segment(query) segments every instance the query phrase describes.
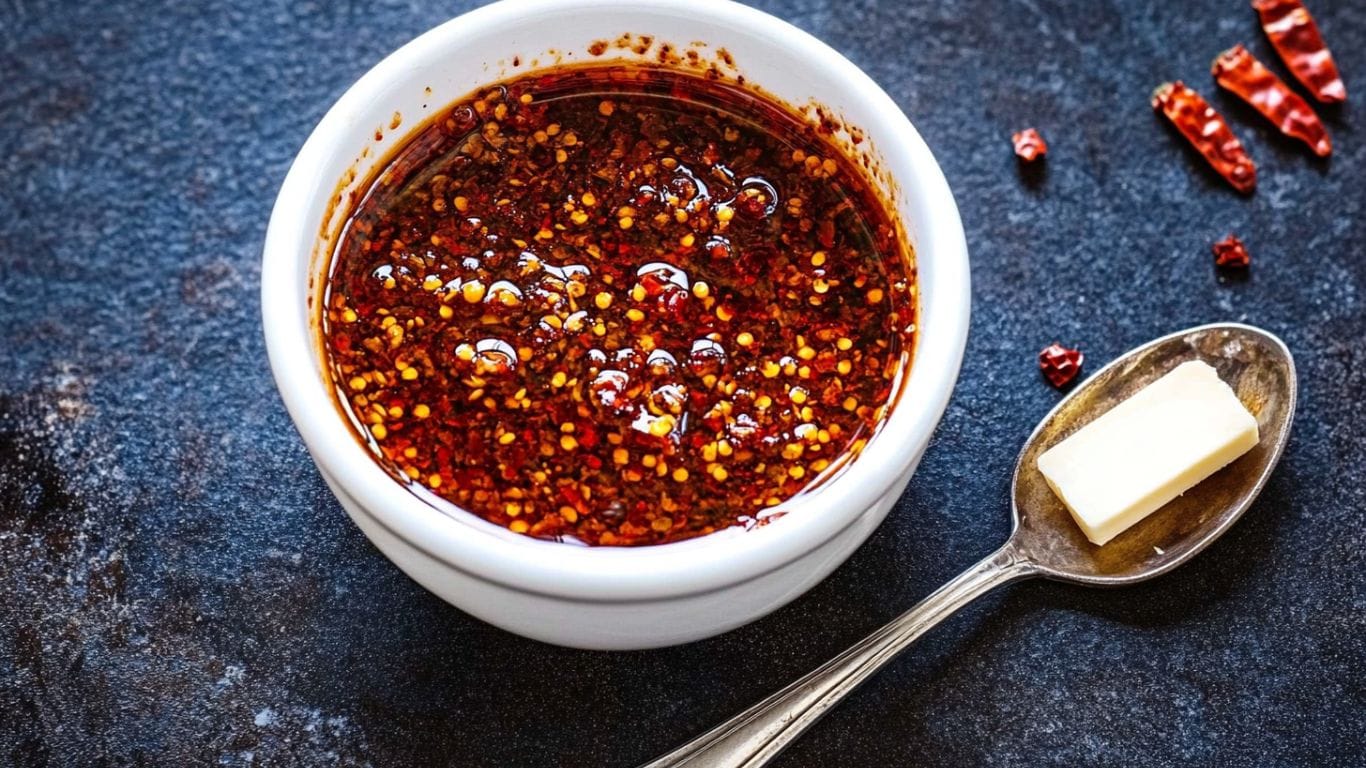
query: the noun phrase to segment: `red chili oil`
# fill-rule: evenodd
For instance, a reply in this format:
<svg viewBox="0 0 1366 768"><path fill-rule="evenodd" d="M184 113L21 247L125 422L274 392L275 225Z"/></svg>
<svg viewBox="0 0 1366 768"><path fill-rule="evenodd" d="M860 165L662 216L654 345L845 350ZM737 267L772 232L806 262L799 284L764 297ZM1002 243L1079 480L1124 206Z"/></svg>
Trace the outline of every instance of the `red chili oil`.
<svg viewBox="0 0 1366 768"><path fill-rule="evenodd" d="M917 311L913 257L863 173L815 126L747 88L655 67L601 65L557 70L507 81L455 104L415 133L378 174L350 216L331 263L322 323L334 393L379 461L392 476L513 531L544 538L598 545L658 544L766 521L779 503L822 481L858 454L885 416L910 360Z"/></svg>

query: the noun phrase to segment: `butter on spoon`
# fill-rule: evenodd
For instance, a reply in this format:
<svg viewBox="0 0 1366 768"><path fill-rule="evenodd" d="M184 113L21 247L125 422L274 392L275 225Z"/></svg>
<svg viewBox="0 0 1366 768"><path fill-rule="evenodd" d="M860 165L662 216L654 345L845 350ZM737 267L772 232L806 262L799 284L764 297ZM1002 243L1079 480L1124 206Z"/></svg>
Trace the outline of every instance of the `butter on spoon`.
<svg viewBox="0 0 1366 768"><path fill-rule="evenodd" d="M1036 466L1093 544L1102 545L1256 446L1259 441L1258 423L1212 366L1197 359L1181 364L1041 454Z"/></svg>
<svg viewBox="0 0 1366 768"><path fill-rule="evenodd" d="M1242 324L1213 324L1178 332L1129 351L1081 384L1045 417L1028 439L1017 461L1012 486L1013 533L1005 545L930 595L913 608L809 674L742 713L642 767L755 768L768 762L854 689L941 620L996 586L1036 576L1094 586L1120 586L1140 582L1176 568L1212 543L1238 519L1260 492L1286 446L1295 409L1297 383L1293 359L1284 344L1270 333ZM1257 423L1257 442L1250 450L1099 547L1090 543L1036 466L1042 454L1189 360L1208 364Z"/></svg>

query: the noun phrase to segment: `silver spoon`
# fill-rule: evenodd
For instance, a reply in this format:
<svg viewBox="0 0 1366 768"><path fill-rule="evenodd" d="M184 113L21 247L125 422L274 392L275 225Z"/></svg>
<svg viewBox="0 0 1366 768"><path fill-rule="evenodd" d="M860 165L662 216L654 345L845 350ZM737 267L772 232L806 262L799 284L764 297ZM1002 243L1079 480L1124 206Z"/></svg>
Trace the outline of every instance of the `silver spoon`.
<svg viewBox="0 0 1366 768"><path fill-rule="evenodd" d="M1034 577L1105 587L1129 585L1161 575L1184 563L1228 530L1257 497L1285 448L1295 408L1297 385L1293 359L1283 342L1272 334L1246 325L1228 323L1202 326L1172 334L1132 350L1087 379L1055 407L1031 434L1018 458L1012 483L1012 534L1005 545L930 595L910 610L812 672L740 714L641 768L756 768L767 763L869 677L926 632L965 605L998 585ZM1199 359L1214 367L1258 420L1261 441L1249 452L1101 548L1090 544L1035 467L1039 454L1179 364Z"/></svg>

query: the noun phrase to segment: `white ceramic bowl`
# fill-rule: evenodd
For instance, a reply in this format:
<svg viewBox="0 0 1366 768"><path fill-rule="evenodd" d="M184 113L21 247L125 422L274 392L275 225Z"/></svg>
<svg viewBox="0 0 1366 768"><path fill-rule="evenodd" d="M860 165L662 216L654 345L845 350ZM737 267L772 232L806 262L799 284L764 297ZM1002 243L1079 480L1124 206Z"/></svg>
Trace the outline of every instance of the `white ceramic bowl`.
<svg viewBox="0 0 1366 768"><path fill-rule="evenodd" d="M425 588L481 619L525 636L563 645L600 649L649 648L700 639L743 625L789 602L829 574L876 528L906 486L950 397L965 345L969 311L969 273L964 234L951 192L929 149L893 101L859 69L816 38L764 13L722 0L506 0L466 14L425 33L378 64L341 97L309 137L284 181L269 225L262 272L263 321L271 364L285 404L325 480L358 526L385 555ZM468 513L444 512L424 502L391 479L352 434L325 385L313 311L328 256L347 211L346 200L410 128L482 85L556 61L589 61L593 42L618 39L624 32L653 38L649 51L612 47L599 59L655 59L663 42L680 51L696 41L707 60L727 50L742 76L793 105L819 104L865 134L861 148L875 158L884 191L893 201L917 253L922 306L914 362L900 399L883 428L843 473L820 488L783 504L787 514L757 530L727 530L693 540L641 548L592 548L542 541L512 533ZM404 127L390 128L397 115Z"/></svg>

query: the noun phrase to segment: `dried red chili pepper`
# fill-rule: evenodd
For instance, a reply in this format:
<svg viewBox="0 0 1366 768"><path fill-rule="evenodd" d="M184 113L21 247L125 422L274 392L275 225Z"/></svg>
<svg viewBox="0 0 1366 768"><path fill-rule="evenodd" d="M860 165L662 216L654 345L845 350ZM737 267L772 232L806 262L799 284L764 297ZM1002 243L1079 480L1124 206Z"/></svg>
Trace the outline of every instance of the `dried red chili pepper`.
<svg viewBox="0 0 1366 768"><path fill-rule="evenodd" d="M1299 0L1253 0L1252 5L1259 15L1264 30L1279 54L1296 77L1319 101L1326 103L1343 102L1346 98L1346 89L1333 58L1322 38L1313 17Z"/></svg>
<svg viewBox="0 0 1366 768"><path fill-rule="evenodd" d="M1200 95L1179 81L1162 85L1153 93L1152 102L1154 108L1162 112L1206 159L1212 167L1240 192L1249 193L1256 187L1256 166L1222 117Z"/></svg>
<svg viewBox="0 0 1366 768"><path fill-rule="evenodd" d="M1250 256L1244 244L1236 235L1230 234L1224 239L1213 244L1212 248L1217 266L1233 268L1247 268L1250 263Z"/></svg>
<svg viewBox="0 0 1366 768"><path fill-rule="evenodd" d="M1047 144L1035 128L1028 128L1019 132L1015 132L1012 136L1015 154L1027 163L1046 156L1047 151Z"/></svg>
<svg viewBox="0 0 1366 768"><path fill-rule="evenodd" d="M1283 134L1305 141L1319 157L1329 156L1332 150L1331 141L1322 122L1309 104L1239 44L1220 55L1212 64L1212 72L1218 84L1241 98L1274 123Z"/></svg>
<svg viewBox="0 0 1366 768"><path fill-rule="evenodd" d="M1061 388L1075 379L1080 372L1084 359L1084 355L1080 350L1063 347L1060 343L1055 342L1042 350L1039 355L1039 365L1042 373L1054 387Z"/></svg>

